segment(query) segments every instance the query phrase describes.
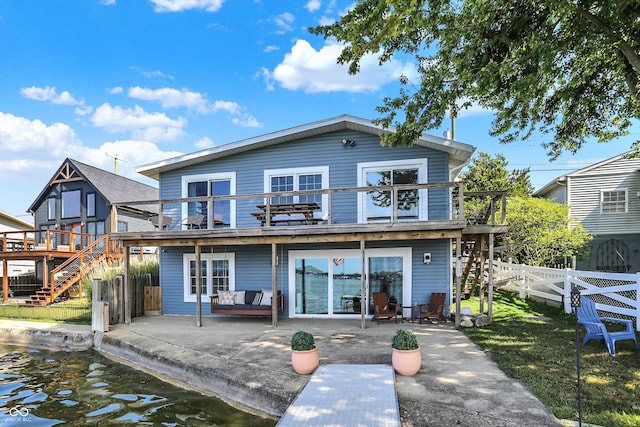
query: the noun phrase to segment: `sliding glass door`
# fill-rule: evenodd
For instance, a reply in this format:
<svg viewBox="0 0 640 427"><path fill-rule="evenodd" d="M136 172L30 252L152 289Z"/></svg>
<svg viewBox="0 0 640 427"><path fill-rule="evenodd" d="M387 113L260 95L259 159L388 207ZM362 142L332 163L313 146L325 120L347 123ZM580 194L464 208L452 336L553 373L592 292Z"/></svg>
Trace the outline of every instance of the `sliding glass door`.
<svg viewBox="0 0 640 427"><path fill-rule="evenodd" d="M365 284L367 290L363 299L361 289L362 259L359 251L348 250L328 251L290 251L290 292L289 311L295 317L342 317L359 316L363 309L368 316L374 311L370 304L372 292L386 292L390 300L403 305L406 294L410 298L410 266L411 248L396 248L394 249L374 249L366 251L365 270L369 281Z"/></svg>

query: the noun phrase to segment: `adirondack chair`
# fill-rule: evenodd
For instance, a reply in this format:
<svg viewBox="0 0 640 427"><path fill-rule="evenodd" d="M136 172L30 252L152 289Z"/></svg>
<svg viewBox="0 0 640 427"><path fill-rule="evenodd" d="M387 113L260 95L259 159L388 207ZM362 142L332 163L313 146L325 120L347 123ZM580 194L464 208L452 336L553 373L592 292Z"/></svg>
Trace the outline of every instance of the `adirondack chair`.
<svg viewBox="0 0 640 427"><path fill-rule="evenodd" d="M389 321L394 320L397 324L398 316L398 308L397 304L391 303L388 300L386 292L374 292L372 295L373 299L374 311L374 315L372 320L376 320L378 324L382 321Z"/></svg>
<svg viewBox="0 0 640 427"><path fill-rule="evenodd" d="M444 310L446 297L446 293L433 292L430 297L429 304L418 304L419 323L422 324L423 319L428 322L437 321L439 326L442 320L446 321L446 318L444 316Z"/></svg>
<svg viewBox="0 0 640 427"><path fill-rule="evenodd" d="M638 346L635 331L634 332L632 321L626 319L622 319L606 317L599 317L594 302L590 298L582 296L580 300L582 305L577 308L577 322L585 327L586 333L582 343L583 347L589 340L597 339L606 343L609 354L614 357L616 353L615 346L616 341L625 340L633 340L636 352L638 351ZM603 321L607 321L626 325L626 331L609 332L606 327Z"/></svg>

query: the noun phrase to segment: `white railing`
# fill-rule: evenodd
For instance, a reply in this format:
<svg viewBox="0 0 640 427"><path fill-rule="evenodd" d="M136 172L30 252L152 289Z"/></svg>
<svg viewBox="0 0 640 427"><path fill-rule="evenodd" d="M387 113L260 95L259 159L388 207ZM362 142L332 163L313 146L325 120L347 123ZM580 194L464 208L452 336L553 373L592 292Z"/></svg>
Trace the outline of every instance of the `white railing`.
<svg viewBox="0 0 640 427"><path fill-rule="evenodd" d="M573 285L577 286L580 291L581 295L588 296L596 302L596 308L610 317L629 318L635 318L636 330L640 331L640 273L630 274L592 272L568 269L556 269L530 266L522 264L512 264L494 260L494 283L496 287L517 293L522 297L530 296L563 306L565 313L571 313L570 294Z"/></svg>

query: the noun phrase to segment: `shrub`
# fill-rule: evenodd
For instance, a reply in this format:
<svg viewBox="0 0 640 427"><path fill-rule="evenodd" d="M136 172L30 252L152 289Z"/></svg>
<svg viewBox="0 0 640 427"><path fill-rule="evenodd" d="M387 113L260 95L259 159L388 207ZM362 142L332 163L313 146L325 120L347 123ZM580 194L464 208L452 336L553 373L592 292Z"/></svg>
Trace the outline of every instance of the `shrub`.
<svg viewBox="0 0 640 427"><path fill-rule="evenodd" d="M307 332L303 331L298 331L293 334L291 341L291 346L292 350L299 351L303 351L312 350L315 346L314 339L313 335Z"/></svg>
<svg viewBox="0 0 640 427"><path fill-rule="evenodd" d="M405 329L399 329L394 336L392 340L392 348L399 350L414 350L419 348L419 346L416 335L413 331Z"/></svg>

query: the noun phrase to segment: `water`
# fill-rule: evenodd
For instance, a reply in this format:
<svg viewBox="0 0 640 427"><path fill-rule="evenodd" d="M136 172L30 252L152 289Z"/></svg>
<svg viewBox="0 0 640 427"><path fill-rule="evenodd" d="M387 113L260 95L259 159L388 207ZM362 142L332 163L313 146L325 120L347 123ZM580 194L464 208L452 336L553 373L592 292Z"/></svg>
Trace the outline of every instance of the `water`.
<svg viewBox="0 0 640 427"><path fill-rule="evenodd" d="M78 352L55 352L0 345L0 426L86 426L139 425L162 426L274 426L277 422L240 411L218 399L180 388L124 365L113 362L93 350Z"/></svg>

